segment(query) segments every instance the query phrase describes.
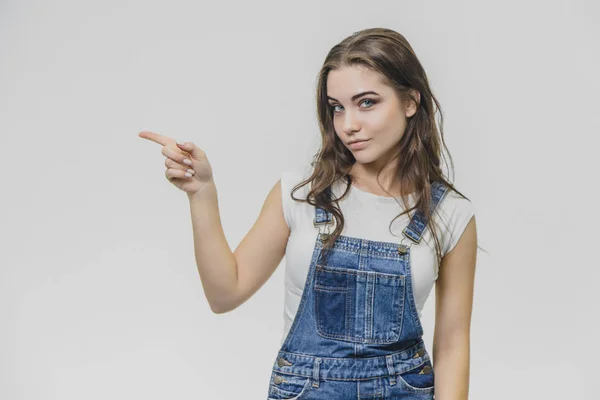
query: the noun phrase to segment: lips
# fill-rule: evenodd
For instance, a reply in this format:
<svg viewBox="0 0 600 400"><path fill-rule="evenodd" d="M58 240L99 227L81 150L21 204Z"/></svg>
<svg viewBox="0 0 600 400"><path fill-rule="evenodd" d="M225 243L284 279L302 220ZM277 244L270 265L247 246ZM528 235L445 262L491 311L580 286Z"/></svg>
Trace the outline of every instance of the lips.
<svg viewBox="0 0 600 400"><path fill-rule="evenodd" d="M355 141L348 144L348 147L353 150L358 150L362 149L368 145L366 144L370 141L368 140L358 140L360 141Z"/></svg>
<svg viewBox="0 0 600 400"><path fill-rule="evenodd" d="M348 145L359 142L367 141L369 139L364 139L366 140L357 140L349 142Z"/></svg>

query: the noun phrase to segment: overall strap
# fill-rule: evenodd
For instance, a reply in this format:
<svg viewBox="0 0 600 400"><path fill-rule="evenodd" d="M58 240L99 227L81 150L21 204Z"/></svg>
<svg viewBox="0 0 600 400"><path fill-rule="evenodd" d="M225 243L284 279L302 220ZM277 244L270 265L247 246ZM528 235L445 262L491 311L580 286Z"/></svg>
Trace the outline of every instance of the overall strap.
<svg viewBox="0 0 600 400"><path fill-rule="evenodd" d="M327 232L329 232L329 226L333 224L333 214L324 209L319 207L315 207L315 217L313 223L315 227L319 228L319 232L321 232L320 226L326 225L327 229ZM327 195L330 196L331 194L331 189L329 186L326 190Z"/></svg>
<svg viewBox="0 0 600 400"><path fill-rule="evenodd" d="M315 207L315 213L314 224L315 226L332 223L333 219L333 214L319 207Z"/></svg>
<svg viewBox="0 0 600 400"><path fill-rule="evenodd" d="M422 212L419 209L413 216L408 226L402 232L406 237L415 243L419 243L421 239L428 222ZM432 197L432 202L430 208L432 212L432 215L448 191L449 188L440 181L433 182L431 187Z"/></svg>

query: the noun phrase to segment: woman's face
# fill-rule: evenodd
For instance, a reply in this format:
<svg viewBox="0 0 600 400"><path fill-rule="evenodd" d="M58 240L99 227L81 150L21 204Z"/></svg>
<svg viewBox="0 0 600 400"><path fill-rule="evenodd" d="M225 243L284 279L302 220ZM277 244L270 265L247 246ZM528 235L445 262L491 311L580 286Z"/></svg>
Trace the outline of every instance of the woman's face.
<svg viewBox="0 0 600 400"><path fill-rule="evenodd" d="M351 151L357 163L368 164L378 160L388 160L388 156L392 155L397 148L397 145L404 134L407 122L406 118L411 116L417 111L413 103L406 107L402 103L393 88L383 83L382 75L365 67L353 66L330 71L327 80L327 93L329 105L334 108L331 109L335 132L344 145ZM356 140L365 140L367 141L353 146L349 143Z"/></svg>

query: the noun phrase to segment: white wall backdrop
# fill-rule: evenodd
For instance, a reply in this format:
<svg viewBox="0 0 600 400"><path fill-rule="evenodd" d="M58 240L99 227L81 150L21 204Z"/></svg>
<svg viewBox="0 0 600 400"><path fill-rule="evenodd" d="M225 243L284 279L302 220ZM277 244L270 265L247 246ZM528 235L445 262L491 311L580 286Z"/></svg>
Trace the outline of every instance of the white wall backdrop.
<svg viewBox="0 0 600 400"><path fill-rule="evenodd" d="M319 146L314 99L317 73L329 48L356 30L384 26L404 34L417 52L445 112L445 137L455 162L455 183L475 204L481 250L478 258L472 326L470 399L597 399L599 317L598 306L598 180L600 7L593 0L507 1L225 1L219 2L147 1L22 1L0 0L0 130L2 189L0 213L0 398L9 400L200 399L266 399L268 382L283 328L283 263L253 298L230 314L214 315L205 299L194 258L188 197L166 181L160 146L137 137L145 129L195 143L206 151L214 170L223 226L233 251L255 221L266 195L282 171L304 166ZM432 346L434 291L424 310L426 345Z"/></svg>

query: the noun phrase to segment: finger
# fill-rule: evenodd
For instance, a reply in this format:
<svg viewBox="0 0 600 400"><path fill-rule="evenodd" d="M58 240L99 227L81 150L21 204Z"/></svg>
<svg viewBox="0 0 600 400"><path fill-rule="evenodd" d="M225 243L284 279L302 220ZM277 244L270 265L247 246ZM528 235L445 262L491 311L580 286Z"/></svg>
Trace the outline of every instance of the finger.
<svg viewBox="0 0 600 400"><path fill-rule="evenodd" d="M184 171L191 173L192 175L196 173L195 172L190 166L180 164L173 160L169 158L165 158L165 166L168 168L178 169Z"/></svg>
<svg viewBox="0 0 600 400"><path fill-rule="evenodd" d="M191 177L191 174L188 173L184 171L169 168L165 171L165 175L170 182L171 180L171 182L175 179L187 179Z"/></svg>
<svg viewBox="0 0 600 400"><path fill-rule="evenodd" d="M190 142L187 142L182 144L178 143L177 142L177 146L181 149L186 151L190 154L193 159L198 160L202 160L202 161L206 160L206 153L201 149L197 147L194 143Z"/></svg>
<svg viewBox="0 0 600 400"><path fill-rule="evenodd" d="M188 153L179 149L177 146L175 146L176 141L169 137L155 133L147 131L143 131L139 133L140 137L147 139L171 148L174 150L183 154L189 158L192 156Z"/></svg>
<svg viewBox="0 0 600 400"><path fill-rule="evenodd" d="M182 165L185 165L189 167L189 168L193 168L193 163L191 159L191 158L180 152L173 149L168 146L163 146L162 150L162 154L166 157L167 157ZM190 163L185 163L187 162L184 160L186 160Z"/></svg>
<svg viewBox="0 0 600 400"><path fill-rule="evenodd" d="M175 142L175 140L164 135L162 135L152 132L147 131L143 131L138 134L139 137L155 142L164 146L171 144Z"/></svg>

